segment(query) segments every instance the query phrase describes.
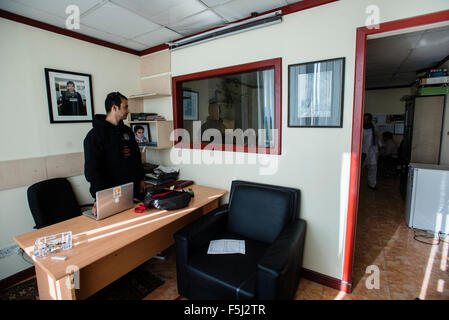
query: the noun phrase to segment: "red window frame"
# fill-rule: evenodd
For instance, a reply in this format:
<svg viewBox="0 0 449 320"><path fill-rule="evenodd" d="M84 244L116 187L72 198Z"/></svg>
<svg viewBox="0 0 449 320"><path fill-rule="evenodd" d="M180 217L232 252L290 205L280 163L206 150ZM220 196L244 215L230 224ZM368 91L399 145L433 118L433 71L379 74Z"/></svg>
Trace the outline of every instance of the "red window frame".
<svg viewBox="0 0 449 320"><path fill-rule="evenodd" d="M173 116L174 130L183 128L183 106L182 83L186 81L195 80L218 76L243 72L263 70L274 67L274 128L279 133L275 137L273 147L259 147L255 148L246 146L241 146L233 145L231 151L231 146L223 143L222 145L212 143L208 144L200 143L196 144L179 142L175 141L174 146L178 148L200 149L204 149L209 145L208 149L237 152L274 154L281 155L281 123L282 107L281 98L282 78L281 74L282 70L282 58L271 59L221 68L178 76L172 78L173 102Z"/></svg>

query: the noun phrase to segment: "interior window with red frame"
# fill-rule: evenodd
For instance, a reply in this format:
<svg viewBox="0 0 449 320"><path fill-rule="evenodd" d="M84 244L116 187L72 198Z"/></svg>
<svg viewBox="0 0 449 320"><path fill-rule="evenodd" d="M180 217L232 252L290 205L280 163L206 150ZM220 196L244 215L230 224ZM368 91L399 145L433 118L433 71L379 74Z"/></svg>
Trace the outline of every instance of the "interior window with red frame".
<svg viewBox="0 0 449 320"><path fill-rule="evenodd" d="M174 125L177 130L175 147L210 149L218 150L280 154L281 128L281 72L282 62L281 58L267 60L180 76L173 77L173 93Z"/></svg>

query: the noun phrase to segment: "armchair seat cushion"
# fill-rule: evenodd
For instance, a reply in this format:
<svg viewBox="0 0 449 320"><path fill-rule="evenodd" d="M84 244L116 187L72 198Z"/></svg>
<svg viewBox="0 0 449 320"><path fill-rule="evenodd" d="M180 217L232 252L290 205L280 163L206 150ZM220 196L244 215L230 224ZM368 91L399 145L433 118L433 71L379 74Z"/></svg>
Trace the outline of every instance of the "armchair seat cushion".
<svg viewBox="0 0 449 320"><path fill-rule="evenodd" d="M196 249L189 258L186 266L188 285L196 287L193 291L201 293L202 297L189 297L192 299L204 299L205 293L208 299L228 299L232 300L237 299L255 299L255 288L257 276L257 264L268 248L269 244L244 237L240 235L229 233L216 235L212 240L221 239L226 239L245 240L245 255L239 254L207 254L209 243Z"/></svg>

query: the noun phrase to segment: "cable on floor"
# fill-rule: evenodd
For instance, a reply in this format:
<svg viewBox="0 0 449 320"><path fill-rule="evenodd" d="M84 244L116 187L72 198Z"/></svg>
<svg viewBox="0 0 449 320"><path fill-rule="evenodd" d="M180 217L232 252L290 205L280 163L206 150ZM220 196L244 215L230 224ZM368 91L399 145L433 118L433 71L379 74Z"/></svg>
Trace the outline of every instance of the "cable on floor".
<svg viewBox="0 0 449 320"><path fill-rule="evenodd" d="M421 243L429 245L438 245L442 242L445 243L449 243L448 241L444 240L448 235L442 232L441 231L436 234L434 232L426 230L421 230L413 228L414 234L414 240L415 240ZM431 242L429 241L423 240L419 240L419 238L427 239L431 239L435 240ZM417 231L424 232L423 234L417 234ZM441 238L442 234L445 237Z"/></svg>

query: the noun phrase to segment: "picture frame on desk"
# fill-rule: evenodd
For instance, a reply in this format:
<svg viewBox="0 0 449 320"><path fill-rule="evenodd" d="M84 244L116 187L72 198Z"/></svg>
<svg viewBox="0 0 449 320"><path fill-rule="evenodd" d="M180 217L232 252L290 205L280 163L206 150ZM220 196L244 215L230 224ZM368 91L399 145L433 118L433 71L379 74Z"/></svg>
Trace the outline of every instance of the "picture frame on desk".
<svg viewBox="0 0 449 320"><path fill-rule="evenodd" d="M148 123L131 123L131 128L135 136L136 141L139 146L149 146L151 141L150 129Z"/></svg>
<svg viewBox="0 0 449 320"><path fill-rule="evenodd" d="M68 123L91 122L94 114L93 105L92 82L91 75L82 73L45 68L45 74L50 123Z"/></svg>

